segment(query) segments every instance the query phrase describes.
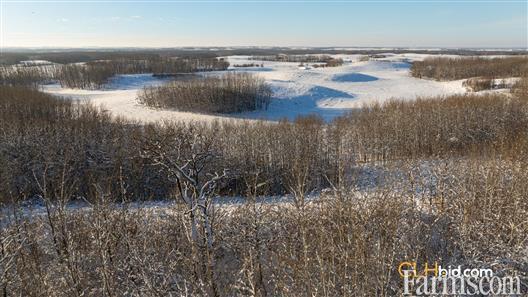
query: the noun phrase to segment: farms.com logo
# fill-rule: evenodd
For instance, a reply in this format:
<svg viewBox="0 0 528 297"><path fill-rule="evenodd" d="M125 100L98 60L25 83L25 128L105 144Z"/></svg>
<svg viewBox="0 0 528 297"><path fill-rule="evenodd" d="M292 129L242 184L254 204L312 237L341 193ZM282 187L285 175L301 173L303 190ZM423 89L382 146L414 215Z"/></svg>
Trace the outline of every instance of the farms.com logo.
<svg viewBox="0 0 528 297"><path fill-rule="evenodd" d="M468 268L460 266L453 267L451 266L443 267L436 262L419 264L415 262L408 261L399 263L398 272L404 281L404 296L472 296L521 296L521 284L519 276L506 276L500 277L495 275L492 269Z"/></svg>

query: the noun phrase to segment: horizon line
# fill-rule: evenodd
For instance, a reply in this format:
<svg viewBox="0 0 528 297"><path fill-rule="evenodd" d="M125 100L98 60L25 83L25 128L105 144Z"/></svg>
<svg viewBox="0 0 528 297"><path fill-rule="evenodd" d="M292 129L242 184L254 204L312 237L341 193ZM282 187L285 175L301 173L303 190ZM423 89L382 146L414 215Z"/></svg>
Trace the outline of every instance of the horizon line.
<svg viewBox="0 0 528 297"><path fill-rule="evenodd" d="M524 46L453 46L349 46L337 45L321 46L299 45L218 45L190 45L168 46L95 46L91 45L81 46L18 46L14 45L4 46L0 45L0 48L5 49L205 49L218 48L222 49L237 48L257 48L270 49L274 48L297 49L430 49L475 49L484 50L497 49L528 50L528 45Z"/></svg>

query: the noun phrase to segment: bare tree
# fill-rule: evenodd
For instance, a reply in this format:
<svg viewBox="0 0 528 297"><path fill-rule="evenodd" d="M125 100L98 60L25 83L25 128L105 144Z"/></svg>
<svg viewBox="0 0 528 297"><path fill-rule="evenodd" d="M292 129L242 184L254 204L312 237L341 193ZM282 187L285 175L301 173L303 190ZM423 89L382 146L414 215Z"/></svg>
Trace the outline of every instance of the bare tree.
<svg viewBox="0 0 528 297"><path fill-rule="evenodd" d="M270 86L261 78L255 75L244 73L230 73L217 77L203 77L186 80L171 82L162 86L152 87L145 87L138 97L139 102L154 107L171 108L175 108L182 111L190 111L212 113L230 113L261 109L267 109L271 99L272 92Z"/></svg>
<svg viewBox="0 0 528 297"><path fill-rule="evenodd" d="M195 273L198 278L207 280L210 292L214 296L218 296L214 276L215 271L214 236L213 224L214 216L214 205L211 200L216 193L218 183L228 175L226 169L221 173L205 174L205 168L212 162L216 155L211 146L211 141L204 135L192 133L183 138L174 139L174 135L160 139L149 141L143 151L143 156L152 161L152 165L162 169L170 180L174 182L182 202L187 206L187 212L190 229L190 237L193 244L193 258L197 260ZM176 145L175 154L171 154L171 150L167 150L167 145Z"/></svg>

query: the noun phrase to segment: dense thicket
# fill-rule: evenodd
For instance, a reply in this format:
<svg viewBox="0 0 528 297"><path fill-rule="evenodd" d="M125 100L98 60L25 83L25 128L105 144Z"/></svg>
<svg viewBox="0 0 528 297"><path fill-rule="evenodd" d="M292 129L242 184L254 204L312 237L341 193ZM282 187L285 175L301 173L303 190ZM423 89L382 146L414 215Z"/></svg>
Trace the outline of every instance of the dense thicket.
<svg viewBox="0 0 528 297"><path fill-rule="evenodd" d="M528 76L524 76L514 84L513 85L511 89L511 93L515 96L519 98L528 98Z"/></svg>
<svg viewBox="0 0 528 297"><path fill-rule="evenodd" d="M50 82L55 79L56 71L56 66L48 66L42 67L38 66L26 67L0 67L0 85L17 86L23 86L35 88L40 84Z"/></svg>
<svg viewBox="0 0 528 297"><path fill-rule="evenodd" d="M142 90L138 97L139 102L153 107L174 108L178 110L185 111L212 113L230 113L254 110L267 108L271 99L271 88L260 78L254 75L246 73L230 73L220 76L200 77L191 79L175 81L160 86L146 87Z"/></svg>
<svg viewBox="0 0 528 297"><path fill-rule="evenodd" d="M312 66L316 68L333 67L337 67L343 65L344 61L340 58L333 58L328 60L323 64L315 64Z"/></svg>
<svg viewBox="0 0 528 297"><path fill-rule="evenodd" d="M276 123L261 122L196 124L171 123L144 125L114 119L93 107L59 99L25 88L0 86L0 201L16 206L28 200L43 201L44 205L34 217L30 208L4 208L0 221L0 288L4 295L39 296L125 295L138 296L166 295L211 296L395 296L402 294L402 281L397 273L398 262L407 260L437 262L447 266L482 267L492 265L496 274L519 275L526 284L528 192L528 99L521 96L462 96L391 102L380 106L370 106L330 123L311 117ZM127 203L133 200L178 199L193 187L179 188L182 172L173 170L180 163L196 184L203 184L218 172L229 169L214 194L246 196L246 203L227 207L197 204L197 208L209 209L210 229L194 230L188 223L195 210L182 204L160 209L137 207ZM276 204L256 204L256 196L291 193L292 200ZM92 206L79 210L68 208L67 202L75 199L88 200ZM308 193L327 188L332 189L312 203L307 198ZM362 170L373 177L365 183L359 179ZM370 191L354 192L356 188L367 187ZM192 235L203 234L197 242Z"/></svg>
<svg viewBox="0 0 528 297"><path fill-rule="evenodd" d="M410 102L396 100L388 102L381 106L375 105L354 113L343 120L349 125L347 131L354 134L351 138L357 141L357 153L361 155L360 159L371 160L372 158L380 160L397 157L450 156L471 151L482 153L490 148L501 151L509 148L513 148L522 141L526 140L528 124L526 101L518 98L510 98L500 95L457 95L448 97L418 99Z"/></svg>
<svg viewBox="0 0 528 297"><path fill-rule="evenodd" d="M520 77L528 74L528 56L512 56L510 57L493 58L479 57L463 57L459 58L437 57L433 57L427 58L422 61L413 62L411 69L411 73L414 77L423 78L432 78L438 80L455 80L476 77L496 78L513 77Z"/></svg>
<svg viewBox="0 0 528 297"><path fill-rule="evenodd" d="M73 64L69 65L64 65L58 69L55 76L62 87L85 89L96 89L100 88L106 84L110 78L116 74L111 68L91 65L84 65Z"/></svg>
<svg viewBox="0 0 528 297"><path fill-rule="evenodd" d="M41 84L54 81L58 81L63 87L87 89L100 88L106 84L110 78L118 74L128 74L151 73L155 75L161 75L210 71L220 71L225 70L229 67L229 63L223 59L211 58L171 58L149 57L151 58L140 60L123 59L115 60L95 61L81 64L53 65L25 67L16 67L8 66L0 67L0 84L12 86L20 85L25 86L35 87Z"/></svg>
<svg viewBox="0 0 528 297"><path fill-rule="evenodd" d="M216 236L210 255L215 264L208 275L200 274L198 267L208 261L193 253L193 244L188 236L189 228L182 219L187 210L178 205L167 209L119 207L105 202L106 192L101 191L101 199L91 210L69 211L51 210L50 215L35 216L29 221L22 220L0 230L2 238L2 261L6 263L0 286L8 294L31 296L169 296L401 296L404 284L397 272L398 263L408 260L452 266L491 268L498 275L519 275L522 280L521 295L526 294L526 254L528 203L525 198L528 194L528 168L509 162L482 163L478 158L463 167L460 162L450 162L444 169L436 167L429 173L435 177L438 194L430 200L414 196L428 186L414 179L414 184L400 192L390 187L364 197L356 193L339 192L323 195L318 202L302 208L291 207L289 203L276 205L249 203L215 210L214 228ZM410 164L400 169L412 171L422 166ZM7 217L2 217L0 223L6 223ZM452 180L460 181L454 186Z"/></svg>
<svg viewBox="0 0 528 297"><path fill-rule="evenodd" d="M90 66L110 69L113 73L124 74L151 73L185 73L209 71L215 71L226 70L229 66L229 62L228 62L222 58L173 58L169 57L165 58L159 57L140 60L133 60L125 59L96 61L85 63Z"/></svg>
<svg viewBox="0 0 528 297"><path fill-rule="evenodd" d="M152 58L143 60L114 60L89 62L83 65L72 64L63 66L58 68L55 76L63 86L73 88L100 88L113 76L119 74L137 74L142 73L167 74L187 73L209 71L218 71L225 70L229 67L229 63L223 59L209 58L179 59L181 58Z"/></svg>
<svg viewBox="0 0 528 297"><path fill-rule="evenodd" d="M35 185L35 175L40 176L45 171L50 181L61 176L62 170L68 170L68 176L76 181L75 197L88 197L92 179L115 185L120 172L133 199L163 198L170 196L173 190L168 178L148 164L153 161L141 157L142 150L148 143L157 142L159 147L171 153L176 148L191 147L193 138L200 137L217 157L205 175L226 168L236 173L223 188L224 193L243 194L247 189L247 179L257 170L261 179L267 181L266 186L259 189L259 194L279 194L297 191L305 193L345 182L344 175L349 174L355 164L364 162L436 157L442 158L475 154L521 156L527 153L528 114L526 100L496 96L459 96L444 98L422 99L414 102L394 101L381 106L370 106L328 124L317 118L302 118L294 122L268 123L264 122L201 124L173 124L140 126L129 123L110 121L106 114L88 106L81 107L21 88L2 87L0 111L0 157L2 181L0 191L3 201L31 197L39 193ZM180 151L180 157L193 153Z"/></svg>

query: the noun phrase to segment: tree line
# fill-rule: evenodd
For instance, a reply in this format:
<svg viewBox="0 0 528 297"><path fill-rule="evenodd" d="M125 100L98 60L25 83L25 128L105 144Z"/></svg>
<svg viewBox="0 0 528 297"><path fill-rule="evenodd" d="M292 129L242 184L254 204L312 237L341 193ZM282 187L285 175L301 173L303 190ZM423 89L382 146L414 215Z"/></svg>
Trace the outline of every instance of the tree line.
<svg viewBox="0 0 528 297"><path fill-rule="evenodd" d="M64 87L72 88L91 89L95 89L103 87L108 81L112 77L119 74L129 74L150 73L159 74L186 73L210 71L220 71L225 70L229 67L229 63L223 59L211 58L195 58L149 57L151 58L139 60L123 59L100 61L92 61L88 63L60 65L24 67L6 66L0 68L0 84L7 85L20 85L36 87L40 84L57 81Z"/></svg>
<svg viewBox="0 0 528 297"><path fill-rule="evenodd" d="M0 150L1 175L0 194L3 201L10 201L14 196L18 200L33 197L39 193L34 178L44 174L49 181L60 178L67 164L68 177L76 180L73 197L94 198L89 187L95 180L118 186L117 171L131 196L138 200L158 199L171 196L173 192L171 181L150 164L155 162L145 157L142 149L153 143L166 155L183 158L194 154L189 148L194 140L199 139L216 157L203 171L204 177L228 169L232 174L227 184L218 188L225 195L243 195L247 190L247 182L256 169L266 185L258 189L259 195L279 195L287 193L309 193L331 186L348 186L346 177L357 164L405 159L440 158L478 154L497 154L514 157L526 153L528 124L526 98L509 98L498 95L471 96L471 95L421 99L412 102L398 101L363 108L328 124L317 117L300 118L294 122L282 121L278 123L258 122L219 122L211 124L187 123L172 123L141 125L136 123L111 120L109 116L93 107L80 105L24 88L2 86Z"/></svg>
<svg viewBox="0 0 528 297"><path fill-rule="evenodd" d="M108 82L110 78L118 74L128 74L151 73L155 75L160 74L188 73L210 71L220 71L225 70L229 67L229 63L223 59L209 58L179 59L181 58L154 58L143 60L121 60L99 61L89 62L84 65L67 65L59 68L56 76L61 85L72 88L99 88Z"/></svg>
<svg viewBox="0 0 528 297"><path fill-rule="evenodd" d="M251 60L270 61L285 62L308 63L324 63L322 64L314 64L314 67L334 67L343 65L343 60L340 58L335 58L329 55L296 55L280 54L275 55L255 56L250 57Z"/></svg>
<svg viewBox="0 0 528 297"><path fill-rule="evenodd" d="M213 113L231 113L261 109L266 109L270 102L272 93L269 85L265 83L263 79L252 74L244 73L237 73L233 72L222 75L218 77L212 76L172 81L161 86L145 87L140 93L138 97L139 102L151 107L174 108L178 110L185 111Z"/></svg>
<svg viewBox="0 0 528 297"><path fill-rule="evenodd" d="M43 50L23 51L16 51L5 49L0 59L0 65L14 65L22 61L33 60L45 60L54 63L65 64L87 62L101 60L110 60L125 59L136 60L149 59L155 57L207 58L216 58L226 56L240 55L251 56L271 56L280 54L295 55L332 55L339 54L382 55L388 52L386 49L346 49L312 48L300 49L280 47L266 48L234 48L212 47L197 48L194 47L190 48L156 49L109 49L87 50L59 50L47 51ZM460 49L421 50L413 49L393 49L390 51L397 54L412 53L438 55L484 56L499 55L515 56L516 55L524 55L526 52L519 50L514 51L508 50L482 50Z"/></svg>
<svg viewBox="0 0 528 297"><path fill-rule="evenodd" d="M50 65L46 66L19 67L5 66L0 67L0 85L17 86L23 86L35 88L39 85L44 83L48 83L54 81L56 77L57 69L56 65Z"/></svg>
<svg viewBox="0 0 528 297"><path fill-rule="evenodd" d="M328 55L297 55L279 54L276 55L254 56L250 57L251 60L269 61L292 62L301 63L299 62L306 63L323 63L333 58Z"/></svg>
<svg viewBox="0 0 528 297"><path fill-rule="evenodd" d="M475 77L496 78L519 77L528 75L528 56L511 56L509 57L492 58L482 57L460 57L456 58L444 57L430 57L420 61L413 62L411 69L412 76L420 78L430 78L443 81L448 80L456 80Z"/></svg>

